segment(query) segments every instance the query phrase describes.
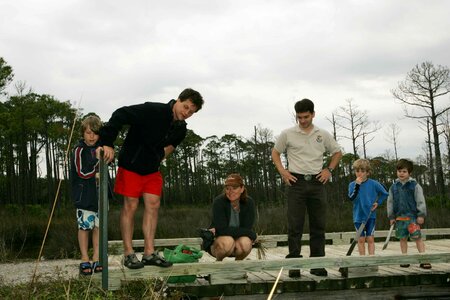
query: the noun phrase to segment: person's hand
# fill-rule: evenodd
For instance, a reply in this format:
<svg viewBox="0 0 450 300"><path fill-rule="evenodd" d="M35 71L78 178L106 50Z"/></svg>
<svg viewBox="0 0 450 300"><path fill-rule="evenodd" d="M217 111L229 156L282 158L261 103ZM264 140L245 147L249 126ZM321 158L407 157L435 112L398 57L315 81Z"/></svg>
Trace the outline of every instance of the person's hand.
<svg viewBox="0 0 450 300"><path fill-rule="evenodd" d="M373 211L378 207L378 203L376 201L372 206L371 211Z"/></svg>
<svg viewBox="0 0 450 300"><path fill-rule="evenodd" d="M216 232L215 228L209 228L208 230L213 233L214 237L216 233Z"/></svg>
<svg viewBox="0 0 450 300"><path fill-rule="evenodd" d="M363 182L363 178L361 177L357 177L355 180L355 181L357 184L361 184Z"/></svg>
<svg viewBox="0 0 450 300"><path fill-rule="evenodd" d="M103 149L101 146L100 146L96 148L95 153L97 154L95 154L97 159L100 159L100 154Z"/></svg>
<svg viewBox="0 0 450 300"><path fill-rule="evenodd" d="M390 225L394 224L395 223L395 219L391 219L390 221Z"/></svg>
<svg viewBox="0 0 450 300"><path fill-rule="evenodd" d="M322 170L316 177L319 181L323 184L327 183L332 174L328 168L326 168Z"/></svg>
<svg viewBox="0 0 450 300"><path fill-rule="evenodd" d="M416 221L418 225L419 223L420 225L424 223L424 218L422 217L417 217Z"/></svg>
<svg viewBox="0 0 450 300"><path fill-rule="evenodd" d="M298 181L297 180L297 178L288 171L289 170L283 169L284 170L280 172L280 176L281 175L283 180L286 184L290 186L291 185L291 181L294 182Z"/></svg>
<svg viewBox="0 0 450 300"><path fill-rule="evenodd" d="M110 163L114 158L115 153L113 148L105 145L104 147L103 145L104 154L104 158L105 162Z"/></svg>

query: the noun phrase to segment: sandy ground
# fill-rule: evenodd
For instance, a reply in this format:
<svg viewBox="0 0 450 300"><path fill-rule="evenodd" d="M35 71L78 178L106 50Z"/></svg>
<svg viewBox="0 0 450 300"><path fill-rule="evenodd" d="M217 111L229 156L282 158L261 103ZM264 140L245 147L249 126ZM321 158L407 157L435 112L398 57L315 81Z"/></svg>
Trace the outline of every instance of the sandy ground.
<svg viewBox="0 0 450 300"><path fill-rule="evenodd" d="M15 285L25 283L31 283L33 276L36 270L36 280L42 281L49 280L78 278L79 274L79 268L80 260L70 259L63 259L59 260L41 260L37 265L37 261L32 261L8 263L0 263L0 285ZM121 256L109 256L109 268L119 268L120 264Z"/></svg>
<svg viewBox="0 0 450 300"><path fill-rule="evenodd" d="M46 260L40 261L37 265L37 261L33 261L9 263L0 264L0 285L15 285L23 283L30 283L36 270L36 279L41 280L61 278L69 279L78 277L78 272L79 260L65 259L63 260Z"/></svg>
<svg viewBox="0 0 450 300"><path fill-rule="evenodd" d="M19 261L12 263L0 263L0 285L14 285L26 283L31 283L36 269L36 280L43 281L49 280L64 279L66 280L79 277L79 268L80 260L70 259L61 259L59 260L42 260L37 264L37 260ZM123 268L122 261L123 255L108 255L108 266L110 270ZM215 260L210 255L205 253L200 260L205 262ZM137 253L138 258L141 259L142 253Z"/></svg>

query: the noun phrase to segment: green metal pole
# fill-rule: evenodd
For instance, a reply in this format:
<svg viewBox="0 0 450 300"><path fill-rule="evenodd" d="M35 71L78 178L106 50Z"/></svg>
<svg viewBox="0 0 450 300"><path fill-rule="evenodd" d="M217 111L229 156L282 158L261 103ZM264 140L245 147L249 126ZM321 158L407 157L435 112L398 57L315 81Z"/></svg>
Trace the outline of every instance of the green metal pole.
<svg viewBox="0 0 450 300"><path fill-rule="evenodd" d="M99 218L100 226L99 247L100 263L103 268L102 275L102 287L104 290L108 290L108 224L108 167L104 160L104 154L102 150L100 155L99 170L100 175L99 198Z"/></svg>

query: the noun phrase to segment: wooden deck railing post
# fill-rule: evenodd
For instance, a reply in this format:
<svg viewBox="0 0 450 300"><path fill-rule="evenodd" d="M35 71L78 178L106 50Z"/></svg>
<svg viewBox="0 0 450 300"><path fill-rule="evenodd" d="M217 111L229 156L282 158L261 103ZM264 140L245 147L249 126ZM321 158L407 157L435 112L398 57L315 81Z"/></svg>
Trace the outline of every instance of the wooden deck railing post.
<svg viewBox="0 0 450 300"><path fill-rule="evenodd" d="M108 290L108 166L104 161L103 154L104 154L102 150L100 155L99 170L100 175L99 194L99 215L100 229L99 244L100 248L99 251L100 259L100 263L103 268L102 275L102 287L104 290Z"/></svg>

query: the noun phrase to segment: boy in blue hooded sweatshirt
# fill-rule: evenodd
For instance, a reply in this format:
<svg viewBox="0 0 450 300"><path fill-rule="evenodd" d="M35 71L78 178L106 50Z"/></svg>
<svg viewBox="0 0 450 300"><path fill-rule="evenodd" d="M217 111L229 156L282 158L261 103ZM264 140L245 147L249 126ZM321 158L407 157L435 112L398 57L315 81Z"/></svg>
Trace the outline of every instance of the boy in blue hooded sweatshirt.
<svg viewBox="0 0 450 300"><path fill-rule="evenodd" d="M370 174L371 170L370 162L366 159L359 159L354 162L353 167L356 177L355 181L351 182L349 185L348 195L353 204L353 220L356 231L358 230L362 223L366 222L364 228L358 241L358 250L360 255L365 255L365 246L366 240L368 245L368 255L375 255L375 248L374 237L376 216L375 209L382 204L387 197L388 193L382 184L375 180L368 178Z"/></svg>

